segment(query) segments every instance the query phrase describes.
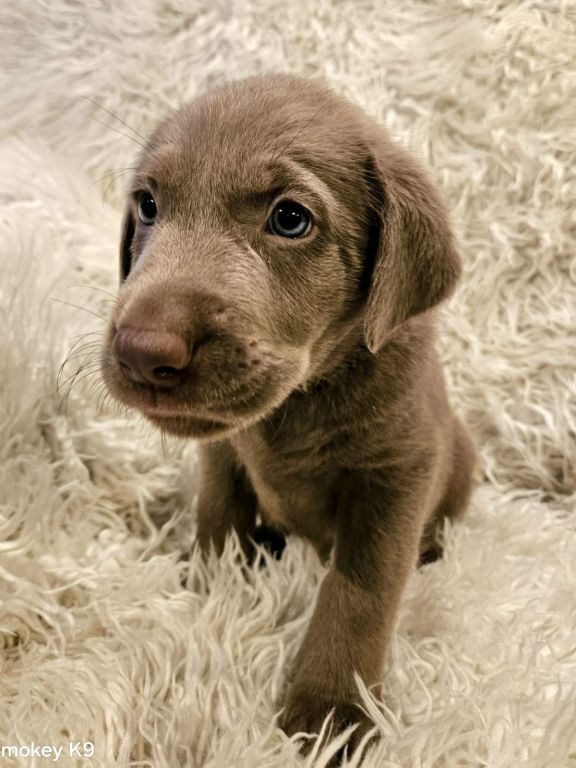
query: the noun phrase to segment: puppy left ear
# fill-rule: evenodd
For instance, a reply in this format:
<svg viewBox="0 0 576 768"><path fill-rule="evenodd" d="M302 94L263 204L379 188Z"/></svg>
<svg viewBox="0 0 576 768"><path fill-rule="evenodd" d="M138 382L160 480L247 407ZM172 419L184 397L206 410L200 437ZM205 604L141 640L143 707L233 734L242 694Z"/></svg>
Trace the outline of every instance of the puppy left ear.
<svg viewBox="0 0 576 768"><path fill-rule="evenodd" d="M461 271L460 259L455 249L446 211L437 192L417 163L402 150L387 140L381 140L375 150L370 150L366 168L366 175L372 212L376 222L377 238L371 238L373 252L366 254L371 271L364 325L365 342L371 353L376 353L393 330L409 318L433 307L449 296L456 284Z"/></svg>

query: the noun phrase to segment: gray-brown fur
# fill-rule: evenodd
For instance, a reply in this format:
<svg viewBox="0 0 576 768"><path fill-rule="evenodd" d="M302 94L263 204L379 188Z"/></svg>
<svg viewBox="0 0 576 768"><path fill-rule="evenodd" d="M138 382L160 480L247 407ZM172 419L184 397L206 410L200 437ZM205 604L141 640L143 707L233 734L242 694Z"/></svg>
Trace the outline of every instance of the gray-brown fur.
<svg viewBox="0 0 576 768"><path fill-rule="evenodd" d="M270 526L305 537L329 565L313 617L294 666L281 723L288 732L317 730L332 707L340 724L361 718L353 674L356 670L369 686L379 681L404 584L422 552L435 548L435 527L444 517L457 518L467 507L475 458L470 439L448 405L442 371L434 348L435 306L451 293L461 271L442 201L420 167L360 110L318 82L274 74L231 83L197 99L160 123L141 155L128 200L121 250L122 282L102 366L111 392L122 402L137 408L165 432L201 439L202 476L198 512L199 545L221 551L228 531L235 527L247 551L258 513ZM290 240L265 231L274 202L288 198L310 208L315 223L309 236ZM159 212L152 227L139 223L135 193L153 191Z"/></svg>

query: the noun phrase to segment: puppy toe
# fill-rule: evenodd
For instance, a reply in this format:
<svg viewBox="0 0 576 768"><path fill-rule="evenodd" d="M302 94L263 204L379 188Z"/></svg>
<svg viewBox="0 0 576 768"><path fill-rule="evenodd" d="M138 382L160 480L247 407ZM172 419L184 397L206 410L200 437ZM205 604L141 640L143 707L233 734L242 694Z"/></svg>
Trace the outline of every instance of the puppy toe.
<svg viewBox="0 0 576 768"><path fill-rule="evenodd" d="M326 718L332 713L332 719L325 737L326 742L353 724L357 726L342 749L335 756L329 765L334 766L340 765L346 751L349 756L357 748L365 734L374 726L359 706L351 701L302 693L289 696L280 723L283 730L289 735L293 735L297 733L319 734ZM305 741L300 750L305 753L311 750L313 741Z"/></svg>

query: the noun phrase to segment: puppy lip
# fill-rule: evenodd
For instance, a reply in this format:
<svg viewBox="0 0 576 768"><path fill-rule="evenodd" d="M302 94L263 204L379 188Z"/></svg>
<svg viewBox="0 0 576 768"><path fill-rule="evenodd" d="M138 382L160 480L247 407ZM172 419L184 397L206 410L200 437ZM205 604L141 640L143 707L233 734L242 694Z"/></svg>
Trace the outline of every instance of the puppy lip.
<svg viewBox="0 0 576 768"><path fill-rule="evenodd" d="M182 414L175 416L158 415L153 413L142 413L148 421L161 430L161 432L187 438L198 439L220 436L227 434L234 430L230 424L219 420L193 416L188 414Z"/></svg>
<svg viewBox="0 0 576 768"><path fill-rule="evenodd" d="M224 419L204 414L200 415L193 412L182 409L179 410L165 407L153 407L139 406L138 408L144 416L151 417L157 419L175 419L190 420L199 422L212 423L220 425L228 424Z"/></svg>
<svg viewBox="0 0 576 768"><path fill-rule="evenodd" d="M282 402L294 388L296 382L286 389L285 375L281 378L278 371L270 370L259 383L246 381L240 383L254 386L232 388L225 397L222 392L216 399L205 400L205 393L191 393L181 392L179 387L173 391L156 390L152 385L129 383L118 375L117 365L106 355L102 365L104 375L109 390L115 399L149 419L160 427L168 430L179 422L183 427L187 422L193 430L193 424L199 425L202 430L235 431L259 420Z"/></svg>

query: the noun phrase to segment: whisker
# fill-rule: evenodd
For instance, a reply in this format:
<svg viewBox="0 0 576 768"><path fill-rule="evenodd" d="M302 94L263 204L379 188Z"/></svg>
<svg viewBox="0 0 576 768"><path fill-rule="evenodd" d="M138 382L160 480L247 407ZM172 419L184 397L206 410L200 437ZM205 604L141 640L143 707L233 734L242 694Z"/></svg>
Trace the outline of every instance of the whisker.
<svg viewBox="0 0 576 768"><path fill-rule="evenodd" d="M94 117L94 120L101 125L132 141L145 150L146 145L142 142L130 135L104 122L105 121L98 120L98 118Z"/></svg>
<svg viewBox="0 0 576 768"><path fill-rule="evenodd" d="M72 390L77 380L80 381L85 378L89 375L94 375L95 371L91 369L83 376L79 380L78 378L86 369L88 365L81 365L72 377L71 376L72 380L67 389L61 401L61 406L65 404L66 408ZM61 412L61 408L59 408L59 413Z"/></svg>
<svg viewBox="0 0 576 768"><path fill-rule="evenodd" d="M72 383L68 389L64 397L64 401L67 407L69 403L72 392L75 385L80 383L87 378L94 375L96 371L89 371Z"/></svg>
<svg viewBox="0 0 576 768"><path fill-rule="evenodd" d="M131 167L126 167L115 169L111 169L102 174L96 181L96 183L102 181L110 176L121 175L128 172L136 170L138 168L135 166Z"/></svg>
<svg viewBox="0 0 576 768"><path fill-rule="evenodd" d="M99 387L105 388L106 384L102 376L95 380L95 381L90 387L86 395L87 400L92 401L93 397L100 391Z"/></svg>
<svg viewBox="0 0 576 768"><path fill-rule="evenodd" d="M104 379L102 375L95 377L94 381L90 385L86 393L84 393L87 401L93 402L93 398L100 392L105 388L105 383Z"/></svg>
<svg viewBox="0 0 576 768"><path fill-rule="evenodd" d="M56 378L56 390L54 394L58 395L60 391L70 380L75 373L71 374L64 379L62 379L62 375L64 372L64 367L68 361L66 360L60 367L60 369ZM96 365L100 365L100 354L96 358L96 353L93 352L88 360L81 362L81 367L85 368L88 364L91 367L95 367Z"/></svg>
<svg viewBox="0 0 576 768"><path fill-rule="evenodd" d="M94 181L88 188L91 189L98 184L112 177L113 181L130 171L123 169L121 169L107 171L96 179Z"/></svg>
<svg viewBox="0 0 576 768"><path fill-rule="evenodd" d="M69 361L80 354L85 350L89 350L98 345L102 345L102 340L94 340L82 343L83 339L79 338L68 351L64 360L60 367L59 372L63 369Z"/></svg>
<svg viewBox="0 0 576 768"><path fill-rule="evenodd" d="M94 398L96 398L96 402L95 409L98 416L102 415L98 405L99 400L106 391L106 385L104 379L100 377L91 385L88 398L90 402L94 403Z"/></svg>
<svg viewBox="0 0 576 768"><path fill-rule="evenodd" d="M98 399L97 406L97 410L102 416L106 406L106 401L111 398L111 393L105 388L104 388ZM101 397L102 401L100 402Z"/></svg>
<svg viewBox="0 0 576 768"><path fill-rule="evenodd" d="M105 188L103 190L103 195L106 196L113 185L117 179L116 178L112 178L109 184L107 184Z"/></svg>
<svg viewBox="0 0 576 768"><path fill-rule="evenodd" d="M67 337L65 338L70 341L74 339L81 339L82 337L99 334L100 336L103 332L99 330L98 331L94 331L84 332Z"/></svg>
<svg viewBox="0 0 576 768"><path fill-rule="evenodd" d="M60 365L56 379L56 395L61 387L60 386L61 377L68 362L81 354L82 354L85 349L87 350L96 344L100 345L100 342L91 342L83 346L76 353L72 354L74 350L74 347L69 351L66 357L61 365ZM96 353L96 350L90 354L89 362Z"/></svg>
<svg viewBox="0 0 576 768"><path fill-rule="evenodd" d="M92 290L103 293L109 296L113 299L116 300L116 295L106 290L99 286L86 284L71 284L66 286L65 290L72 288L84 288L88 290Z"/></svg>
<svg viewBox="0 0 576 768"><path fill-rule="evenodd" d="M92 341L82 344L82 337L75 342L68 351L62 363L59 368L58 377L70 359L76 356L76 353L85 348L88 348L88 345L92 345L100 342L96 341Z"/></svg>
<svg viewBox="0 0 576 768"><path fill-rule="evenodd" d="M137 131L131 126L127 123L94 99L88 96L84 96L84 98L105 112L126 127L145 142L147 141L146 137L145 137Z"/></svg>
<svg viewBox="0 0 576 768"><path fill-rule="evenodd" d="M59 399L58 400L57 415L67 415L67 409L68 405L67 396L68 393L58 398L58 393L54 396Z"/></svg>
<svg viewBox="0 0 576 768"><path fill-rule="evenodd" d="M68 388L64 397L68 397L75 384L79 383L90 375L94 375L98 369L98 363L91 363L93 364L81 366L75 373L70 375L62 384L62 389L71 380L72 380ZM83 376L79 376L82 372Z"/></svg>
<svg viewBox="0 0 576 768"><path fill-rule="evenodd" d="M83 345L78 349L72 353L68 354L65 361L63 365L64 365L72 360L77 358L84 354L90 353L91 357L98 351L102 348L101 341L97 340L95 341L89 342Z"/></svg>
<svg viewBox="0 0 576 768"><path fill-rule="evenodd" d="M128 407L111 396L110 398L113 415L118 418L128 418Z"/></svg>
<svg viewBox="0 0 576 768"><path fill-rule="evenodd" d="M105 191L111 188L112 184L116 181L122 176L132 172L135 168L131 169L121 169L107 172L97 179L91 184L89 185L88 189L93 189L97 185L103 182L106 178L111 178L110 184L106 187Z"/></svg>
<svg viewBox="0 0 576 768"><path fill-rule="evenodd" d="M93 402L96 397L96 402L95 406L96 414L100 417L107 416L104 410L106 399L110 394L107 390L106 383L102 378L95 382L96 386L92 386L90 392L90 401Z"/></svg>
<svg viewBox="0 0 576 768"><path fill-rule="evenodd" d="M120 123L125 126L134 134L143 140L139 142L135 137L125 133L117 128L102 121L95 117L92 118L101 125L132 141L144 149L152 156L158 158L158 154L148 146L148 139L133 128L126 122L94 100L87 96L83 97L105 112Z"/></svg>
<svg viewBox="0 0 576 768"><path fill-rule="evenodd" d="M91 351L87 350L85 354L80 353L66 358L60 367L59 373L62 372L63 374L66 369L67 364L72 360L79 357L81 366L91 365L95 365L96 363L100 363L100 356L97 349L92 349Z"/></svg>
<svg viewBox="0 0 576 768"><path fill-rule="evenodd" d="M115 402L112 397L112 394L108 391L105 398L104 397L103 405L103 409L109 409L111 406L114 411L115 406Z"/></svg>
<svg viewBox="0 0 576 768"><path fill-rule="evenodd" d="M93 315L106 323L107 318L85 307L60 299L54 297L50 297L51 301L52 301L67 305L74 308L81 310Z"/></svg>
<svg viewBox="0 0 576 768"><path fill-rule="evenodd" d="M98 345L103 345L104 343L103 333L99 332L80 334L80 336L72 345L68 351L60 368L61 371L68 361L83 351L88 350ZM100 337L97 339L91 340L84 342L84 337L93 335L95 333Z"/></svg>

